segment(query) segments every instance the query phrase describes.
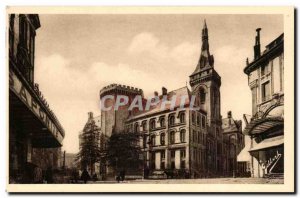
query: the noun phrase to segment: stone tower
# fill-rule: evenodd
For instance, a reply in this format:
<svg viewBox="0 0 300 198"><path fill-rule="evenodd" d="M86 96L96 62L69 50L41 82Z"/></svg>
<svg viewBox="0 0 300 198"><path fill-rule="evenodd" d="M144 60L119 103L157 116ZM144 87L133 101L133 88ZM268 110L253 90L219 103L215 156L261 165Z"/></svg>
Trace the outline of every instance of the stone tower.
<svg viewBox="0 0 300 198"><path fill-rule="evenodd" d="M220 94L221 78L218 74L214 68L214 57L210 53L209 49L208 34L208 30L207 25L205 20L204 25L202 31L202 44L200 56L198 63L194 72L190 76L190 84L192 89L192 93L198 98L198 103L201 109L207 112L207 134L206 138L207 152L207 166L211 168L212 172L211 174L218 174L222 173L225 168L222 162L223 153L222 152L222 122L220 112Z"/></svg>
<svg viewBox="0 0 300 198"><path fill-rule="evenodd" d="M131 112L128 110L130 105L132 101L136 95L140 95L143 99L143 93L142 89L140 89L128 86L116 84L112 84L105 87L100 90L100 100L102 101L103 97L108 96L106 100L105 98L105 107L112 107L109 111L101 109L101 133L107 137L110 137L113 131L119 132L123 132L125 129L125 122ZM128 102L126 105L122 106L117 110L113 109L116 102L118 96L127 96L128 98ZM123 102L122 99L121 102Z"/></svg>

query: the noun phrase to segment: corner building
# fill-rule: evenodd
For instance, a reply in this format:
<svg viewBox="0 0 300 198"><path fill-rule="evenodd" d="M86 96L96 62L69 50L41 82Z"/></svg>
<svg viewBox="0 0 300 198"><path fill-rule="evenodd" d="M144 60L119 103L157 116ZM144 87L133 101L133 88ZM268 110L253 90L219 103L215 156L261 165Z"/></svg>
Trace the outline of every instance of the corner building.
<svg viewBox="0 0 300 198"><path fill-rule="evenodd" d="M252 177L284 177L284 34L280 35L266 46L265 50L261 53L260 40L260 28L258 28L254 47L254 60L249 63L248 58L244 72L248 77L248 84L252 94L252 116L250 120L246 120L246 126L243 133L251 138L251 146L249 152L251 156L251 173Z"/></svg>
<svg viewBox="0 0 300 198"><path fill-rule="evenodd" d="M9 17L9 104L9 183L41 183L43 179L42 174L47 168L58 169L60 157L61 148L64 136L64 130L54 113L50 108L48 103L39 89L39 85L34 82L34 74L35 38L37 29L40 28L39 16L35 14L10 14Z"/></svg>

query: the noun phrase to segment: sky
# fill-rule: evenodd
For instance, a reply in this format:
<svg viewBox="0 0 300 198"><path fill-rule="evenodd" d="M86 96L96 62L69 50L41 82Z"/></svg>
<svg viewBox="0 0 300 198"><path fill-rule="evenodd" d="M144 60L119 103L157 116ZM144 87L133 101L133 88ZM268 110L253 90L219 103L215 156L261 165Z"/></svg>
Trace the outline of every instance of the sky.
<svg viewBox="0 0 300 198"><path fill-rule="evenodd" d="M69 153L78 152L79 148L78 134L83 128L88 118L88 112L92 111L95 116L100 115L99 98L99 92L101 88L112 83L123 84L143 89L145 96L153 95L154 90L161 93L161 87L165 87L170 91L184 86L189 83L189 76L195 69L200 55L201 43L201 32L205 18L208 26L210 53L214 55L215 62L214 67L221 77L221 116L226 117L227 111L231 110L234 119L242 119L243 114L251 115L251 93L248 85L247 75L243 73L247 57L253 61L253 49L256 33L256 28L261 27L261 42L262 48L277 37L283 32L283 15L177 15L173 14L167 15L100 15L40 15L41 28L37 29L35 55L35 82L39 84L40 89L65 130L66 135L63 144L63 150Z"/></svg>

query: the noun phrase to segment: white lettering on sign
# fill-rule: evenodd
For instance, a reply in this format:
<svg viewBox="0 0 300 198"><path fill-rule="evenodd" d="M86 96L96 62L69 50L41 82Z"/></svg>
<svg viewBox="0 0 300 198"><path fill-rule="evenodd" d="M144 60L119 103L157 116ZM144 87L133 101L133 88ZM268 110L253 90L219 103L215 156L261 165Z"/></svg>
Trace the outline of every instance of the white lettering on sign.
<svg viewBox="0 0 300 198"><path fill-rule="evenodd" d="M20 80L13 71L9 70L9 86L12 91L18 96L31 111L44 123L47 128L57 140L61 143L63 139L62 135L61 134L56 126L52 121L48 115L47 115L45 110L44 107L40 106L37 102L34 95L32 96L28 90L25 87Z"/></svg>

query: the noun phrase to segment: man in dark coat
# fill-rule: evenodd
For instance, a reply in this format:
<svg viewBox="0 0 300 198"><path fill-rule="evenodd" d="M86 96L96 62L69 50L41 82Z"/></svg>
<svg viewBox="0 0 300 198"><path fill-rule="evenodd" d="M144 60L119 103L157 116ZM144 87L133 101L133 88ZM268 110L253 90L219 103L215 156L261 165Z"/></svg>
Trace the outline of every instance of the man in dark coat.
<svg viewBox="0 0 300 198"><path fill-rule="evenodd" d="M87 182L90 178L90 176L87 170L85 168L82 173L81 178L84 182L86 185Z"/></svg>

